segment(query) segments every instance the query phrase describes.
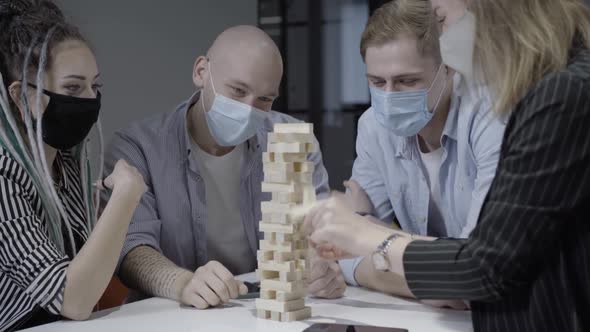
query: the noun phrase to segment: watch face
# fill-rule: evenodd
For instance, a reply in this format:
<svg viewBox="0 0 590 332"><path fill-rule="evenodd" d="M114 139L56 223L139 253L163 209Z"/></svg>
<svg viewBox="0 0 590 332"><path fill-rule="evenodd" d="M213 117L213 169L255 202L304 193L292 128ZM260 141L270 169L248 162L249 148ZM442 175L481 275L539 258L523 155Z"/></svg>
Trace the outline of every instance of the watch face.
<svg viewBox="0 0 590 332"><path fill-rule="evenodd" d="M373 254L372 257L373 264L375 268L376 269L380 271L386 271L389 269L389 265L384 255L378 252Z"/></svg>

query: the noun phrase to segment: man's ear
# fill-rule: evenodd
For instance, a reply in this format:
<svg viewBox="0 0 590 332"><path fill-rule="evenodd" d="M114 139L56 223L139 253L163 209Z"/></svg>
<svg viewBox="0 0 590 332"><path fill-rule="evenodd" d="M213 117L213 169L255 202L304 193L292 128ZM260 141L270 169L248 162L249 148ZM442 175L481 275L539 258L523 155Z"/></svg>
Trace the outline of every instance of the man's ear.
<svg viewBox="0 0 590 332"><path fill-rule="evenodd" d="M197 89L202 89L204 86L206 76L205 73L207 72L208 64L209 59L205 56L200 56L196 59L193 70L193 76L192 74L194 84Z"/></svg>

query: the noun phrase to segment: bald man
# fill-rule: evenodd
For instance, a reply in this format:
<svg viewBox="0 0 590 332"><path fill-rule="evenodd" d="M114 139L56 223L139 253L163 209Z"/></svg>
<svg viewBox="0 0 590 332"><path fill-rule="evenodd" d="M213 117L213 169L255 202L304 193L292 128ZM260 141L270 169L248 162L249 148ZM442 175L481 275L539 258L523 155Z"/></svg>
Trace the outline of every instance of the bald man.
<svg viewBox="0 0 590 332"><path fill-rule="evenodd" d="M118 273L122 281L133 291L127 301L136 300L145 296L165 297L201 309L220 305L247 292L245 285L237 280L233 276L254 271L257 265L256 254L259 237L258 223L261 219L260 202L271 198L261 192L263 177L262 153L266 149L267 133L272 130L274 123L297 122L294 118L272 111L271 107L278 94L283 68L280 52L270 37L256 27L239 26L228 29L218 36L206 55L197 57L191 76L197 92L173 112L167 112L134 124L125 130L118 132L110 145L107 161L107 170L119 159L125 159L142 173L148 187L131 222L118 267ZM320 152L311 154L309 160L315 164L313 182L318 196L325 196L329 192L327 175Z"/></svg>

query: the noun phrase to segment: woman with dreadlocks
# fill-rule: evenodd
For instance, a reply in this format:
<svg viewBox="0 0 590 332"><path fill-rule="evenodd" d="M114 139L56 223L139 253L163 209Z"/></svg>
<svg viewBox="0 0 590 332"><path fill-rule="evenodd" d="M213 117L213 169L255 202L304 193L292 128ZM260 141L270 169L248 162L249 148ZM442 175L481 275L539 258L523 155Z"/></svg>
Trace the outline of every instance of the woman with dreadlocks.
<svg viewBox="0 0 590 332"><path fill-rule="evenodd" d="M106 288L117 263L131 217L147 186L139 172L121 159L111 174L95 186L113 192L99 219L90 172L90 164L86 148L87 136L95 123L102 142L99 118L100 100L99 73L94 55L76 27L67 23L58 7L49 0L0 0L0 252L0 331L19 329L49 322L64 317L77 320L88 318L94 306Z"/></svg>

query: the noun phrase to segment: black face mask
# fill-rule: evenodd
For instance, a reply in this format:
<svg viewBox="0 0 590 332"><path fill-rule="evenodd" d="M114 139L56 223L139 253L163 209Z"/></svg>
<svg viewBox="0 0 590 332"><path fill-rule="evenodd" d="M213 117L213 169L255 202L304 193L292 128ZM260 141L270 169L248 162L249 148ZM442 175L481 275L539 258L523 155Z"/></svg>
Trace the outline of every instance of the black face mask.
<svg viewBox="0 0 590 332"><path fill-rule="evenodd" d="M48 96L50 100L42 117L42 133L43 141L50 146L59 150L65 150L70 149L79 144L84 140L90 131L93 125L97 122L101 105L101 95L99 91L96 98L81 98L65 95L57 94L43 89L43 93Z"/></svg>

